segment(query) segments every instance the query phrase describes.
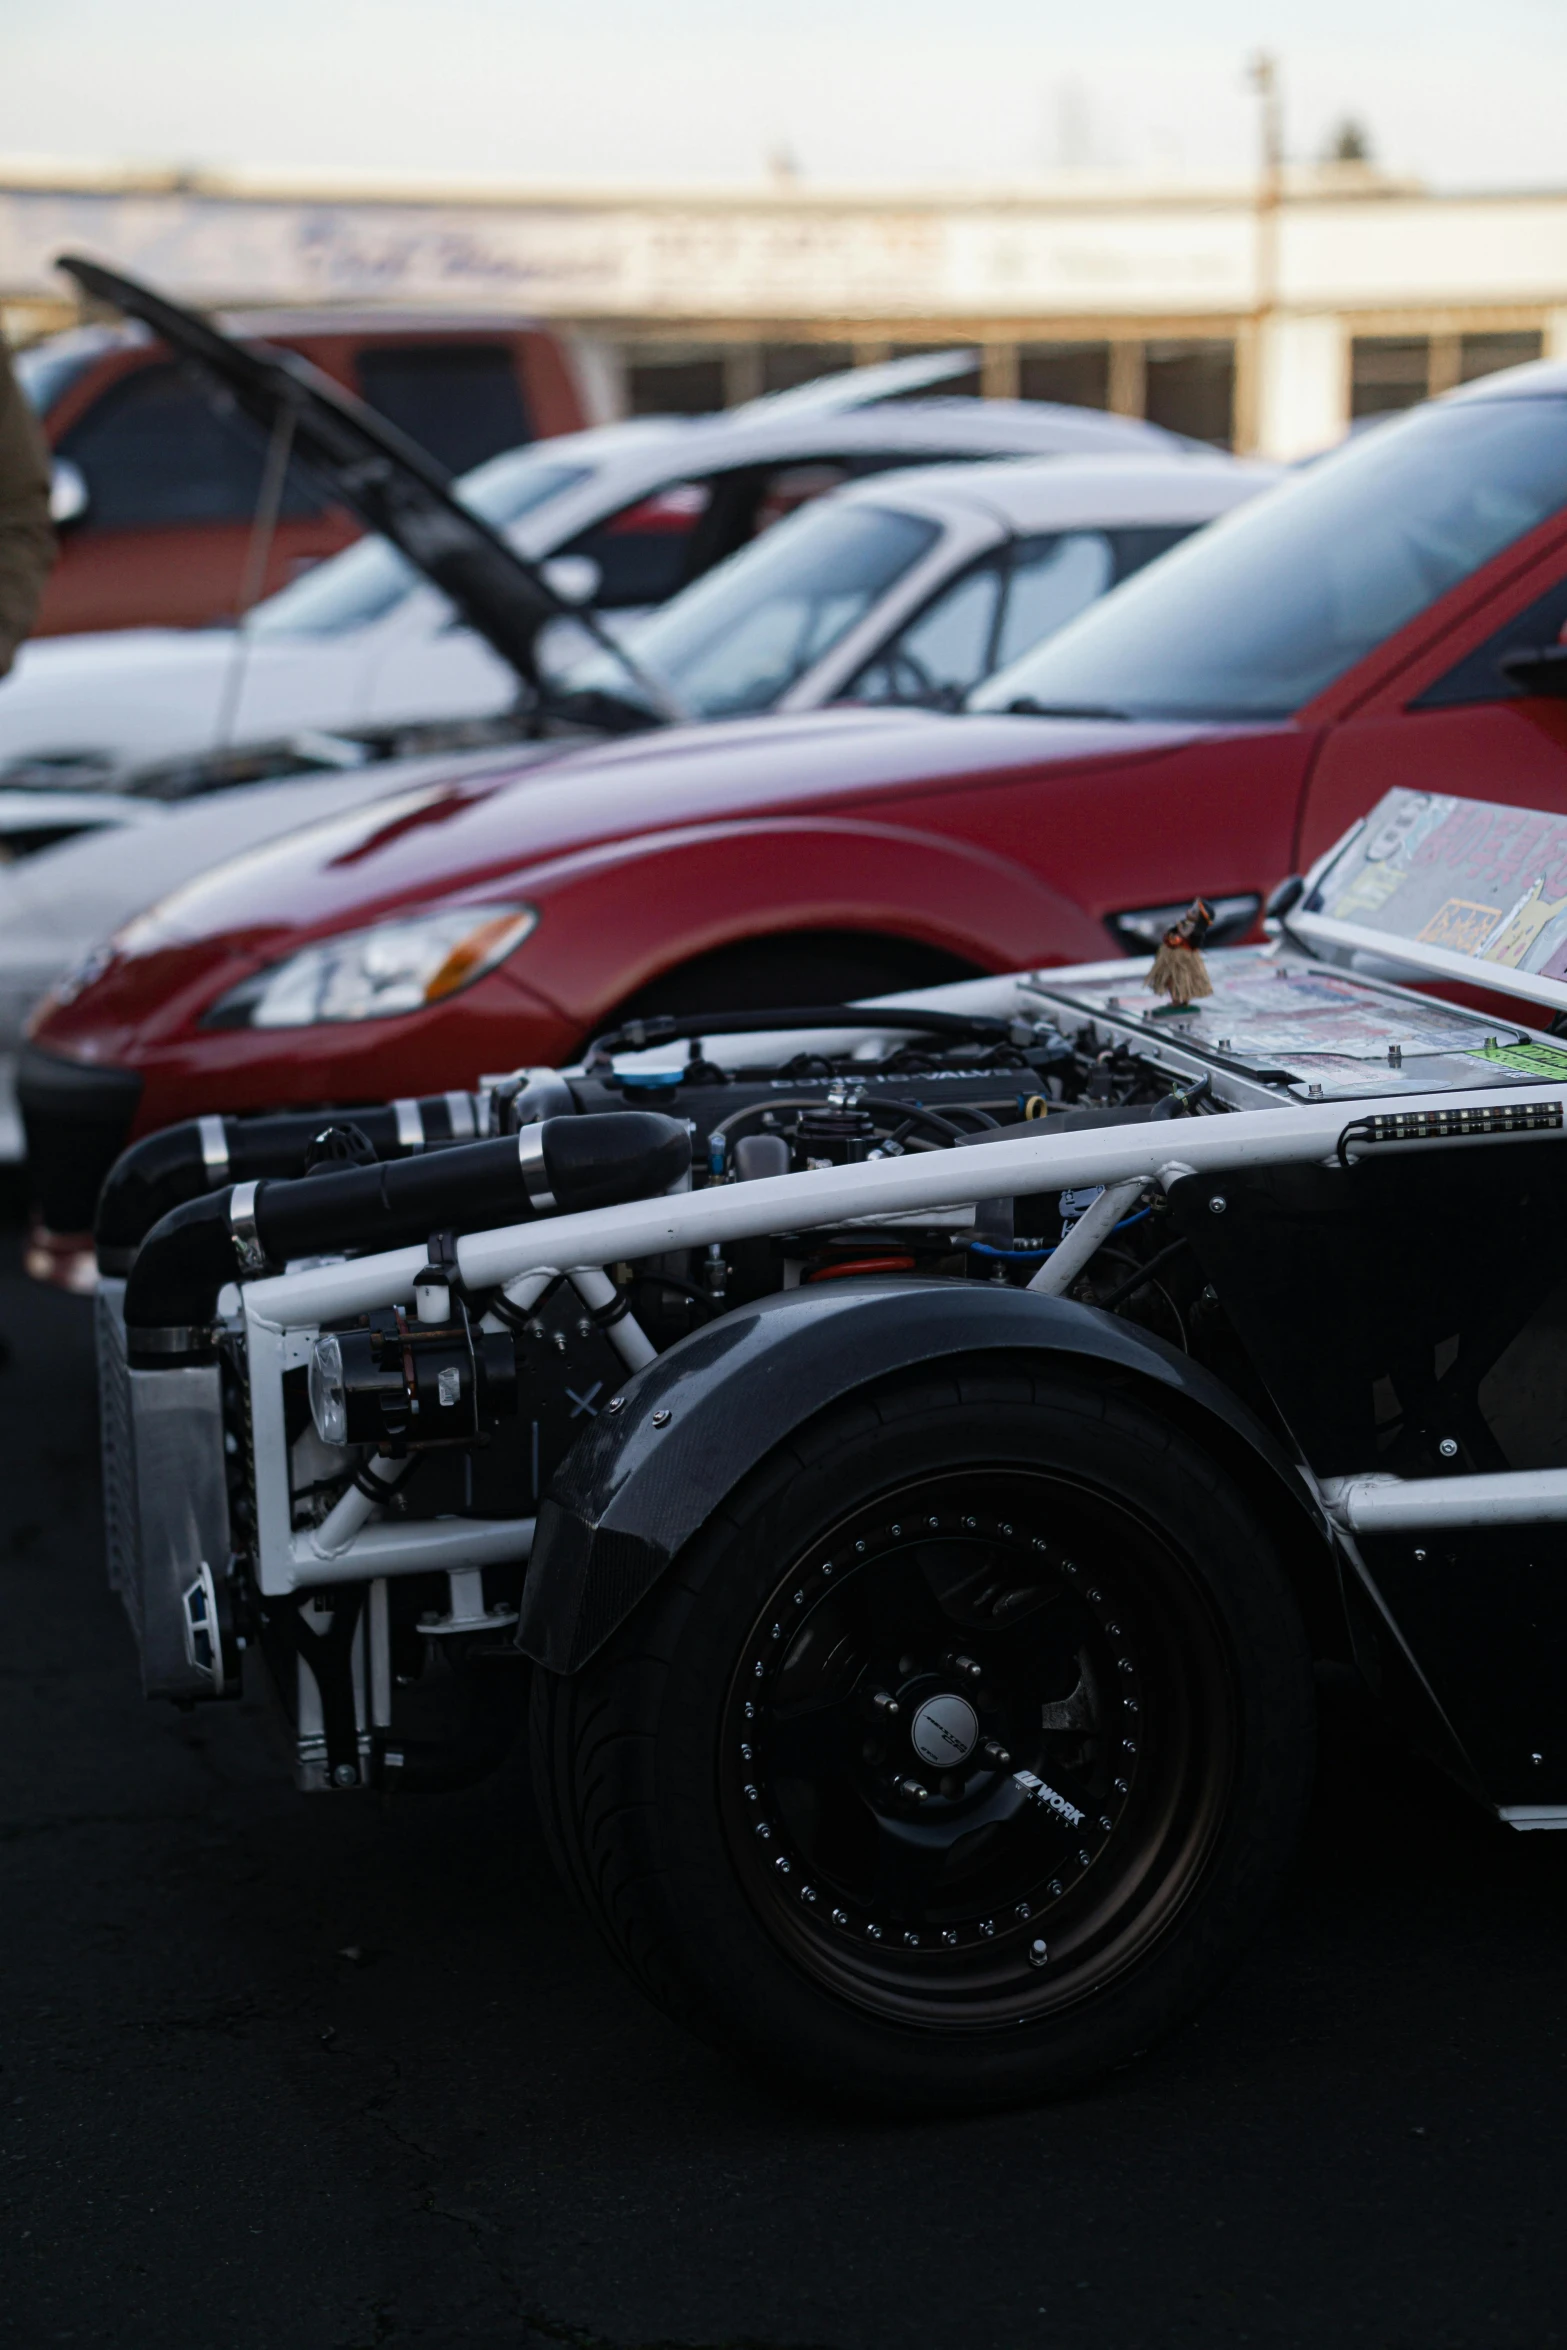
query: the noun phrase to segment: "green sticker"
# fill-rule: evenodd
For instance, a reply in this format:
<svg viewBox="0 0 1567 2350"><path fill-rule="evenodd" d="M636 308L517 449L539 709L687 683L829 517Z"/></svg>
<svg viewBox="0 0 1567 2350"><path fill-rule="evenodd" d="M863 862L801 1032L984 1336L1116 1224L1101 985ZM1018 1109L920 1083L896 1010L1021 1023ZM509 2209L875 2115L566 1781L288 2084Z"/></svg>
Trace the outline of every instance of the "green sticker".
<svg viewBox="0 0 1567 2350"><path fill-rule="evenodd" d="M1541 1041L1527 1041L1503 1046L1491 1040L1479 1051L1469 1056L1489 1062L1502 1064L1524 1075L1553 1080L1567 1080L1567 1049Z"/></svg>

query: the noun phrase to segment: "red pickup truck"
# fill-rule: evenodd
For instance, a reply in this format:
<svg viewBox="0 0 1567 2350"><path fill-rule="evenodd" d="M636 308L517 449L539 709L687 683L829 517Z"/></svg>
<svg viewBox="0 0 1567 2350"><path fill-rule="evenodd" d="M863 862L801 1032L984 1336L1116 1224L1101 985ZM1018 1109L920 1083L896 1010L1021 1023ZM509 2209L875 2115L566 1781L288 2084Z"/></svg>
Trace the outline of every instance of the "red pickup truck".
<svg viewBox="0 0 1567 2350"><path fill-rule="evenodd" d="M238 606L266 455L266 440L241 418L221 413L168 347L137 325L92 325L51 336L16 355L17 374L56 456L55 504L62 549L37 628L43 634L149 626L199 626L233 618ZM231 334L297 353L392 421L455 474L505 449L598 423L568 342L548 328L497 317L368 311L246 314L223 321ZM257 595L282 586L302 567L337 551L358 535L358 523L318 479L294 465Z"/></svg>

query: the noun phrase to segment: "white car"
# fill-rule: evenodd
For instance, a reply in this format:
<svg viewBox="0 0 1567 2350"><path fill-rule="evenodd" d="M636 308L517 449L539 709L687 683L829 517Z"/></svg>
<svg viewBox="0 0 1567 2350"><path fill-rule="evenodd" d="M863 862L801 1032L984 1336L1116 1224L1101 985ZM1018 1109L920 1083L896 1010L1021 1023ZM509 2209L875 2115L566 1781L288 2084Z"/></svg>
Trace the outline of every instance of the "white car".
<svg viewBox="0 0 1567 2350"><path fill-rule="evenodd" d="M612 651L594 649L566 658L571 621L553 623L541 646L553 710L610 726L658 721L648 694L656 688L690 720L815 709L836 701L959 709L970 691L1161 552L1278 479L1279 468L1209 453L1206 459L1139 455L921 468L855 484L799 513L625 632L623 643L648 681L642 693Z"/></svg>
<svg viewBox="0 0 1567 2350"><path fill-rule="evenodd" d="M1265 487L1276 475L1267 465L1175 456L921 468L836 493L742 551L636 629L632 649L694 713L715 718L770 707L805 712L835 700L918 701L955 709L968 687L1026 650L1151 556ZM374 763L241 786L171 804L137 795L12 794L19 820L55 842L0 868L0 1160L21 1155L21 1135L9 1094L10 1066L30 1004L130 916L214 864L365 801L425 784L451 790L502 760L511 773L528 750L513 744L467 754ZM608 654L568 667L559 691L576 688L587 715L612 700L622 721L655 722ZM571 748L570 738L530 747L542 765ZM63 840L74 810L86 836Z"/></svg>
<svg viewBox="0 0 1567 2350"><path fill-rule="evenodd" d="M1142 451L1177 459L1190 444L1137 421L1038 403L899 397L927 380L939 362L922 358L854 371L711 418L635 420L554 439L489 461L458 486L463 502L536 563L565 601L615 615L657 606L796 505L862 474L928 460ZM0 692L0 781L111 787L138 767L253 745L282 745L302 731L357 732L505 714L519 701L519 674L394 545L368 537L259 604L239 630L134 630L41 640L25 648Z"/></svg>

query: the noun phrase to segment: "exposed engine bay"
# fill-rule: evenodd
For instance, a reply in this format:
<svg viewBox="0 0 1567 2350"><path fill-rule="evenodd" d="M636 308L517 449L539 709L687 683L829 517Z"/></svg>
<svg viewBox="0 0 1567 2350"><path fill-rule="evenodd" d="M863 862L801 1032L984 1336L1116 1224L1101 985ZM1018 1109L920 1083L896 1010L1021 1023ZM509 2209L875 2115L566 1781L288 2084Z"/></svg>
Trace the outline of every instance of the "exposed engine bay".
<svg viewBox="0 0 1567 2350"><path fill-rule="evenodd" d="M261 1649L295 1718L302 1785L447 1784L491 1765L509 1731L484 1692L518 1660L517 1627L534 1525L559 1466L632 1375L685 1338L772 1294L849 1282L921 1279L1067 1295L1120 1317L1214 1371L1277 1426L1265 1384L1159 1183L1135 1182L1107 1224L1104 1186L1040 1172L994 1196L968 1197L988 1149L1226 1116L1261 1103L1351 1101L1359 1094L1517 1084L1520 1057L1552 1049L1518 1030L1270 949L1215 954L1213 995L1173 1016L1130 963L961 984L876 1008L656 1019L601 1038L575 1069L514 1071L467 1093L342 1112L193 1122L132 1147L109 1180L100 1210L101 1317L109 1422L116 1572L138 1624L148 1690L185 1700L236 1692L246 1649ZM837 1219L771 1214L767 1230L477 1284L459 1269L457 1234L520 1214L568 1213L675 1190L706 1194L838 1170L941 1166L942 1203L885 1202ZM310 1272L419 1235L428 1257L398 1302L344 1317L330 1308L279 1356L275 1468L264 1464L237 1273ZM197 1217L221 1205L221 1223L202 1226L217 1266L204 1307L185 1296L151 1332L123 1283L138 1259L145 1289L159 1251L140 1244L171 1208ZM191 1579L188 1534L162 1524L150 1429L167 1421L176 1380L189 1390L182 1443L205 1443L208 1475L186 1479L204 1521L200 1574ZM286 1537L306 1553L278 1591L257 1568L266 1481L287 1457ZM354 1576L355 1540L373 1517L402 1543L393 1571ZM418 1534L464 1549L468 1564L423 1564ZM212 1318L210 1349L192 1340L201 1313Z"/></svg>
<svg viewBox="0 0 1567 2350"><path fill-rule="evenodd" d="M343 1231L327 1179L385 1167L417 1180L431 1204L409 1206L394 1230L473 1220L461 1164L476 1145L549 1132L562 1151L564 1120L587 1140L652 1128L668 1181L698 1191L815 1171L943 1155L1010 1133L1090 1131L1209 1107L1210 1079L1168 1072L1132 1044L1009 982L977 984L999 1010L932 1002L889 1008L885 1030L835 1009L786 1014L775 1046L770 1015L721 1018L653 1021L601 1040L576 1069L512 1072L468 1093L338 1113L198 1121L131 1148L107 1184L97 1225L106 1394L169 1378L125 1365L124 1281L151 1226L230 1174L291 1197L298 1230L277 1244L301 1270L368 1224L352 1199ZM406 1303L328 1327L281 1378L290 1532L308 1534L374 1508L399 1529L465 1520L530 1525L561 1461L630 1373L736 1307L786 1289L897 1274L1021 1287L1038 1274L1096 1194L1092 1186L861 1218L553 1273L517 1294L465 1288L435 1233L428 1270ZM216 1338L216 1371L186 1367L211 1389L209 1439L222 1438L225 1478L205 1498L232 1547L223 1571L154 1593L126 1485L126 1428L109 1468L121 1589L138 1610L148 1688L180 1699L237 1693L244 1650L259 1646L297 1713L302 1784L452 1783L497 1760L497 1739L473 1721L488 1667L513 1665L525 1553L347 1587L282 1610L264 1603L249 1565L258 1522L245 1333L231 1318ZM1152 1204L1127 1217L1098 1254L1084 1291L1187 1345L1202 1322L1200 1285L1151 1264L1168 1236ZM639 1157L625 1171L633 1194L646 1172Z"/></svg>

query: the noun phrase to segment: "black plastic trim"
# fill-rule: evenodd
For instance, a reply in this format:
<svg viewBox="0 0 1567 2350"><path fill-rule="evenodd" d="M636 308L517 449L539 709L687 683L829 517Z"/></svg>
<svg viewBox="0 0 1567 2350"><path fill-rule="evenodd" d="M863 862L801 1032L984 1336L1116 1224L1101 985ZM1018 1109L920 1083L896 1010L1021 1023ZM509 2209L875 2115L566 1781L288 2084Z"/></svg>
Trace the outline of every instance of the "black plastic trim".
<svg viewBox="0 0 1567 2350"><path fill-rule="evenodd" d="M143 1078L137 1071L76 1061L27 1043L20 1050L16 1083L17 1102L25 1129L32 1195L44 1223L55 1233L77 1233L91 1229L100 1181L125 1143L143 1092Z"/></svg>
<svg viewBox="0 0 1567 2350"><path fill-rule="evenodd" d="M977 1283L878 1279L784 1292L735 1311L683 1340L628 1383L616 1411L601 1415L568 1455L542 1505L522 1600L517 1643L533 1661L556 1673L574 1673L601 1648L736 1485L783 1439L828 1406L897 1372L946 1358L999 1353L1076 1357L1137 1375L1161 1390L1184 1415L1222 1431L1227 1455L1244 1454L1327 1563L1332 1539L1315 1499L1275 1437L1215 1377L1139 1327L1075 1302Z"/></svg>

